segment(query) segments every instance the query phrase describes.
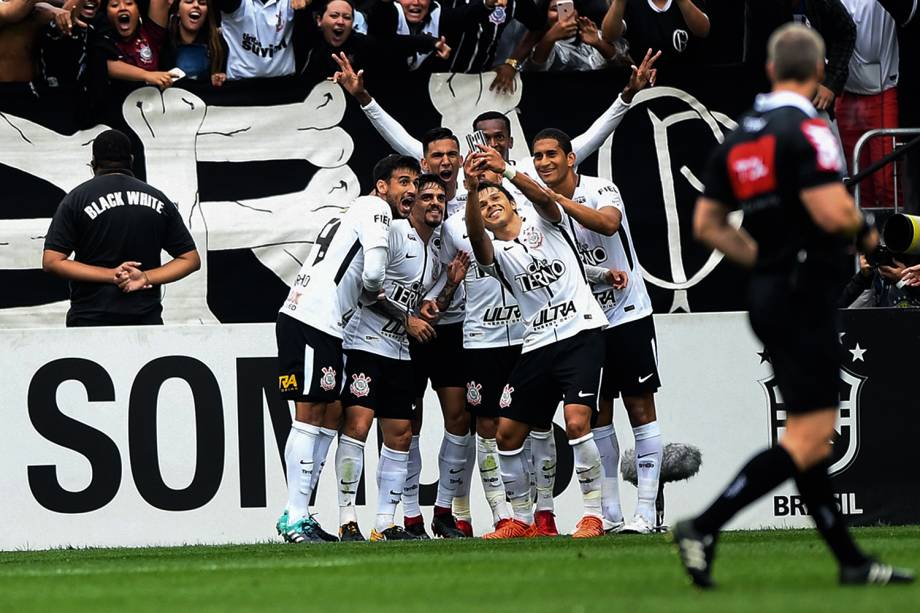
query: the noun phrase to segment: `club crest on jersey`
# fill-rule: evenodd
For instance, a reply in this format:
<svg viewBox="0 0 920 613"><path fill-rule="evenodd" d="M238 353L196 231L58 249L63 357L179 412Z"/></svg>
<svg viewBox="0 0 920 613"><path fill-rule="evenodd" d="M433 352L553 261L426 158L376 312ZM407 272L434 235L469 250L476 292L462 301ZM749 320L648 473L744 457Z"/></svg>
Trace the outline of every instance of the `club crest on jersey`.
<svg viewBox="0 0 920 613"><path fill-rule="evenodd" d="M507 408L511 405L512 399L512 393L514 392L514 388L506 384L503 389L499 402L500 408Z"/></svg>
<svg viewBox="0 0 920 613"><path fill-rule="evenodd" d="M543 245L544 237L542 233L534 227L530 226L524 231L523 238L524 243L531 249L536 249Z"/></svg>
<svg viewBox="0 0 920 613"><path fill-rule="evenodd" d="M466 397L467 403L473 406L479 406L482 400L481 391L482 385L475 382L475 380L467 383L466 387L467 389Z"/></svg>
<svg viewBox="0 0 920 613"><path fill-rule="evenodd" d="M852 465L859 451L859 403L860 389L867 379L842 367L840 373L839 402L838 413L832 443L831 465L828 472L832 476L842 472ZM772 444L777 444L785 430L787 415L785 404L773 375L759 382L767 396L770 415Z"/></svg>
<svg viewBox="0 0 920 613"><path fill-rule="evenodd" d="M279 375L279 388L281 392L298 391L298 382L296 378L296 374L293 373L288 375Z"/></svg>
<svg viewBox="0 0 920 613"><path fill-rule="evenodd" d="M367 397L370 391L370 382L372 381L371 377L367 376L363 373L352 375L353 380L349 388L351 394L356 397Z"/></svg>
<svg viewBox="0 0 920 613"><path fill-rule="evenodd" d="M489 21L496 25L499 25L505 22L507 17L505 8L502 6L496 6L495 8L489 16Z"/></svg>
<svg viewBox="0 0 920 613"><path fill-rule="evenodd" d="M321 369L322 375L320 382L320 387L325 391L330 391L336 387L336 370L332 367L324 367Z"/></svg>
<svg viewBox="0 0 920 613"><path fill-rule="evenodd" d="M147 44L143 44L139 50L139 56L142 61L146 62L150 62L153 57L153 52L151 48Z"/></svg>

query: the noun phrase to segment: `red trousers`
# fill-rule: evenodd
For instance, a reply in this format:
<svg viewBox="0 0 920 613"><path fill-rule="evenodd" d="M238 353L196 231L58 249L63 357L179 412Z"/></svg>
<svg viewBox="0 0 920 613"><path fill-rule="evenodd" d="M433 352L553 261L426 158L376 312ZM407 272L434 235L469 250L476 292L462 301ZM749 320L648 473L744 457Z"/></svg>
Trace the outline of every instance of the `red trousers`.
<svg viewBox="0 0 920 613"><path fill-rule="evenodd" d="M835 108L837 124L844 149L850 174L854 174L853 165L853 148L860 137L867 131L880 128L898 128L898 105L896 88L892 88L875 95L862 95L844 92L836 99ZM893 164L889 164L872 174L860 183L861 207L892 207L894 202L894 193ZM861 170L893 150L893 137L877 137L872 139L863 147L860 162Z"/></svg>

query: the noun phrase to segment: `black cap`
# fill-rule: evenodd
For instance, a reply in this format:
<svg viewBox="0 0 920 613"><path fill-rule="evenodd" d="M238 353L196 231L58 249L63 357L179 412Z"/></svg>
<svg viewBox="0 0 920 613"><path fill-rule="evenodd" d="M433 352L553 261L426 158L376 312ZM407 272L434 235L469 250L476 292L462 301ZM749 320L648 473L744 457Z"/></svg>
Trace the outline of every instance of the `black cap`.
<svg viewBox="0 0 920 613"><path fill-rule="evenodd" d="M99 134L93 142L92 149L93 159L97 165L103 165L108 166L117 165L130 166L133 152L131 143L129 139L123 132L113 129L109 129Z"/></svg>

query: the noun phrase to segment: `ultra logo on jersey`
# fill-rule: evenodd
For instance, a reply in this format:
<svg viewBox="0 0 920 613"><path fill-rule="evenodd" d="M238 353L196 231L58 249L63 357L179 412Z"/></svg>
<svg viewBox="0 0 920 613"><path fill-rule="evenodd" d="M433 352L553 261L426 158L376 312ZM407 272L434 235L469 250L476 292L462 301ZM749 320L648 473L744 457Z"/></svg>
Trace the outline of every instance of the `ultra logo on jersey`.
<svg viewBox="0 0 920 613"><path fill-rule="evenodd" d="M860 390L867 378L856 374L845 368L840 369L840 392L838 413L832 447L831 465L828 472L832 476L842 472L852 465L859 451L859 402ZM771 443L777 445L784 432L787 416L783 399L778 388L775 377L771 376L759 382L766 393L769 404Z"/></svg>

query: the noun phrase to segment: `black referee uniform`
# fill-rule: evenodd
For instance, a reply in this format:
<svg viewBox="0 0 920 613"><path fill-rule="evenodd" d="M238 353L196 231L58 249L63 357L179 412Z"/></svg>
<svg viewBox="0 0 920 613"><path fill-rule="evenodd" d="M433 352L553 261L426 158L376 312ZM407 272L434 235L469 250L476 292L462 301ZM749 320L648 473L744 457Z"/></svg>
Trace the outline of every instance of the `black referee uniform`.
<svg viewBox="0 0 920 613"><path fill-rule="evenodd" d="M196 245L183 222L176 206L165 194L133 176L127 169L107 174L100 174L77 187L62 200L53 218L45 240L44 249L74 255L74 261L106 268L114 268L127 261L140 262L142 271L161 266L161 249L175 257L194 250ZM162 306L159 286L126 293L113 283L86 282L70 280L71 307L67 315L67 326L135 325L162 324Z"/></svg>

